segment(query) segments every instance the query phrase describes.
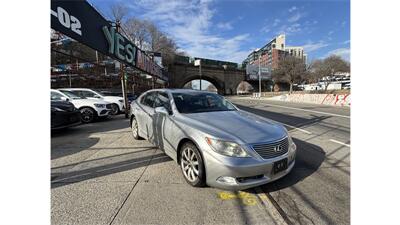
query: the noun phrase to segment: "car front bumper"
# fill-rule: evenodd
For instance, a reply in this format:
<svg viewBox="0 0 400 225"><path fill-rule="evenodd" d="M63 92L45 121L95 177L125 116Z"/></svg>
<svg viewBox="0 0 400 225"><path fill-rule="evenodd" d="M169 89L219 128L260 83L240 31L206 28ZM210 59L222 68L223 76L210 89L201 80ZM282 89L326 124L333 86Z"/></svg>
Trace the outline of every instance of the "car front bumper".
<svg viewBox="0 0 400 225"><path fill-rule="evenodd" d="M216 156L207 152L202 152L205 159L205 163L207 183L210 186L228 190L243 190L265 184L281 178L289 173L295 165L295 157L296 151L290 152L278 157L261 161L250 158L243 158L241 159L223 156ZM274 163L285 158L288 159L287 169L274 174L273 167ZM229 178L229 182L221 178Z"/></svg>
<svg viewBox="0 0 400 225"><path fill-rule="evenodd" d="M111 115L111 109L101 108L96 108L97 116L102 117L103 117Z"/></svg>

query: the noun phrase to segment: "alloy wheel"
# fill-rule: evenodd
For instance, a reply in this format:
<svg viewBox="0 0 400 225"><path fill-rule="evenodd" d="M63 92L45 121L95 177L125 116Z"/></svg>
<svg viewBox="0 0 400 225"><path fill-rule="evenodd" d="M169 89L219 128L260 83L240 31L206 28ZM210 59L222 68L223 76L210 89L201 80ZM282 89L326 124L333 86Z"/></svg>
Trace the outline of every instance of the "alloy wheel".
<svg viewBox="0 0 400 225"><path fill-rule="evenodd" d="M195 180L198 179L199 173L199 162L197 157L195 153L191 148L188 147L182 150L181 164L182 170L186 178L191 182L197 181Z"/></svg>
<svg viewBox="0 0 400 225"><path fill-rule="evenodd" d="M94 116L94 114L92 110L88 108L85 108L80 110L81 114L82 121L86 123L91 122L93 120Z"/></svg>
<svg viewBox="0 0 400 225"><path fill-rule="evenodd" d="M132 125L131 123L132 127L131 128L133 136L135 137L133 138L137 138L138 136L138 125L136 119L133 119L132 121Z"/></svg>
<svg viewBox="0 0 400 225"><path fill-rule="evenodd" d="M111 107L111 114L113 115L117 115L119 110L118 106L116 104L112 104Z"/></svg>

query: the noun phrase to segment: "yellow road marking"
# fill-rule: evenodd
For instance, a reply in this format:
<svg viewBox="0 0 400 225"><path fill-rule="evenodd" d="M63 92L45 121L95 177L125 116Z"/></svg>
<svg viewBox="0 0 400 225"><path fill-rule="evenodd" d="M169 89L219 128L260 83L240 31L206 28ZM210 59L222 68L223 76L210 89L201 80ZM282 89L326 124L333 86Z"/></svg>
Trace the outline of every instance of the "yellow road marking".
<svg viewBox="0 0 400 225"><path fill-rule="evenodd" d="M243 202L242 203L248 206L252 206L257 204L258 203L255 195L245 192L239 191L237 194L229 192L220 192L217 194L220 199L225 200L229 200L238 198L239 199Z"/></svg>

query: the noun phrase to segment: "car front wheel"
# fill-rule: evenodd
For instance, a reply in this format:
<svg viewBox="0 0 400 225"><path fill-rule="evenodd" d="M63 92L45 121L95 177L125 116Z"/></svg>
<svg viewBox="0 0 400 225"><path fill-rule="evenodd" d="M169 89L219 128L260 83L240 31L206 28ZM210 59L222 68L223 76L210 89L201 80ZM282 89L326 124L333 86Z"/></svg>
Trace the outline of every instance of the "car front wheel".
<svg viewBox="0 0 400 225"><path fill-rule="evenodd" d="M114 103L114 104L111 105L111 113L110 111L111 115L117 115L119 113L119 109L118 105Z"/></svg>
<svg viewBox="0 0 400 225"><path fill-rule="evenodd" d="M205 186L205 174L203 160L199 151L196 146L192 143L190 142L186 142L182 147L180 159L180 162L181 170L183 174L186 181L192 186L197 187L201 187Z"/></svg>
<svg viewBox="0 0 400 225"><path fill-rule="evenodd" d="M135 140L139 140L142 138L139 135L138 123L137 122L136 118L134 118L136 117L132 118L131 125L131 129L133 137Z"/></svg>
<svg viewBox="0 0 400 225"><path fill-rule="evenodd" d="M81 121L84 123L89 123L94 121L96 115L94 110L90 108L86 107L80 109L81 117Z"/></svg>

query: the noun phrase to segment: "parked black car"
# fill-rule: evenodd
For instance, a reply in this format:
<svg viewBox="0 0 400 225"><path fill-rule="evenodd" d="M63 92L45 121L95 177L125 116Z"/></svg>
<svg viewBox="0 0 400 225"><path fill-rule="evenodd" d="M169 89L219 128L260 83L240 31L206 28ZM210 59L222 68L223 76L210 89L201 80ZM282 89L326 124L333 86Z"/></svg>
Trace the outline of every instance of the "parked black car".
<svg viewBox="0 0 400 225"><path fill-rule="evenodd" d="M73 104L67 101L58 101L52 100L51 103L51 129L54 130L65 128L78 125L81 123L81 115L79 110L75 108Z"/></svg>

